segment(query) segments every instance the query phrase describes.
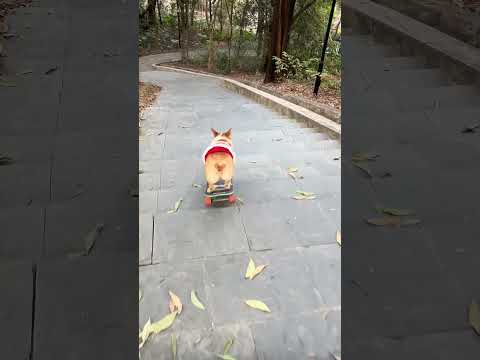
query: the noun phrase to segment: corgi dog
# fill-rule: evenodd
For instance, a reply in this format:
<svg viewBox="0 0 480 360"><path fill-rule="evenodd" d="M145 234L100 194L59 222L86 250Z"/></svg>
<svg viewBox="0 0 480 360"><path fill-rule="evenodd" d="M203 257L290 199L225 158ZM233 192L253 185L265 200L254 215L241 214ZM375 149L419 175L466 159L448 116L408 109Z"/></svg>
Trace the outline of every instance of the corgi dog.
<svg viewBox="0 0 480 360"><path fill-rule="evenodd" d="M233 152L232 133L232 128L225 132L221 133L212 128L211 131L213 136L213 140L203 153L203 160L205 167L205 174L207 185L207 193L210 193L214 191L217 185L222 185L229 191L232 187L232 181L234 173L234 165L236 157L234 150Z"/></svg>

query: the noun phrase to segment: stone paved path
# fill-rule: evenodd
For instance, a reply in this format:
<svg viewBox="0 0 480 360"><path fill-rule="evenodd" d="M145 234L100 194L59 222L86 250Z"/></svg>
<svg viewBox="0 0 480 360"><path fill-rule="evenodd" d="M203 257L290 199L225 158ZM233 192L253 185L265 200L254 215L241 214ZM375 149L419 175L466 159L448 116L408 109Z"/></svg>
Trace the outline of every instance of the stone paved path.
<svg viewBox="0 0 480 360"><path fill-rule="evenodd" d="M168 313L168 289L180 296L186 306L169 332L151 338L141 352L142 359L170 359L170 332L176 333L179 359L213 359L215 353L221 353L228 338L235 337L232 353L238 359L331 359L333 354L340 354L340 250L334 235L340 227L340 161L334 159L340 157L340 143L328 138L317 129L307 128L241 96L228 91L215 79L163 71L141 72L141 80L161 86L163 90L154 105L144 113L141 122L140 163L140 286L143 296L140 305L140 327L150 318L155 322ZM203 190L191 185L204 183L202 170L201 153L210 141L210 127L224 130L233 127L233 138L238 157L235 187L244 204L207 209L203 205ZM250 256L258 264L268 264L267 269L251 282L243 279ZM243 301L252 298L262 300L271 308L271 315L247 308ZM318 197L311 201L298 201L290 198L297 189L314 192ZM190 304L190 290L195 290L207 309L203 313ZM303 179L293 180L287 173L287 167L297 167ZM184 198L178 213L167 214L179 198Z"/></svg>
<svg viewBox="0 0 480 360"><path fill-rule="evenodd" d="M478 266L479 247L477 226L478 220L478 187L466 185L479 178L480 145L478 134L461 133L465 127L478 123L480 112L480 93L475 86L452 84L439 66L427 65L423 59L403 52L400 43L379 43L371 36L357 33L344 27L342 37L343 55L350 60L344 62L342 86L343 98L342 122L346 125L342 134L342 196L349 204L342 214L343 235L347 242L342 253L348 261L343 263L343 297L346 303L342 310L345 339L351 339L343 354L344 358L425 359L443 359L456 358L460 348L464 358L479 352L480 342L467 322L466 309L472 299L478 298L480 287L478 281L470 281ZM415 217L422 221L421 225L397 229L375 228L365 224L365 218L378 216L374 208L378 206L415 210ZM369 152L381 156L367 165L376 178L371 180L349 160L355 152ZM382 177L387 171L391 177Z"/></svg>
<svg viewBox="0 0 480 360"><path fill-rule="evenodd" d="M136 70L137 32L137 4L131 1L109 0L94 3L90 1L41 0L33 2L32 7L19 9L7 19L12 36L4 40L8 56L0 59L1 81L15 83L15 87L0 86L0 153L14 158L13 164L0 167L0 338L2 359L131 359L138 356L135 342L136 330L130 325L137 322L136 307L137 269L137 225L134 220L138 213L137 199L131 197L128 191L131 183L137 176L138 149L136 136L138 107L136 96L131 96L138 83ZM89 256L71 256L83 250L85 237L98 223L104 223L105 227Z"/></svg>

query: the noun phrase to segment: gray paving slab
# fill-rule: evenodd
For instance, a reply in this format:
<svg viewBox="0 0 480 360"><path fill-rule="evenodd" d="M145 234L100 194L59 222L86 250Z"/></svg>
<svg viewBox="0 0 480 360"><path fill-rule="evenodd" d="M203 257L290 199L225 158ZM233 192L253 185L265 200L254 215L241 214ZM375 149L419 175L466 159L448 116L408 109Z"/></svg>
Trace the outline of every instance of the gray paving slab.
<svg viewBox="0 0 480 360"><path fill-rule="evenodd" d="M260 360L274 360L272 359L287 360L296 358L313 359L331 359L335 356L340 357L341 342L340 313L333 311L327 314L320 312L316 312L288 317L284 319L267 321L256 323L251 326L254 335L257 357Z"/></svg>
<svg viewBox="0 0 480 360"><path fill-rule="evenodd" d="M249 359L256 360L257 358L255 351L256 344L249 326L243 323L236 323L208 329L194 330L190 331L186 330L181 330L174 333L177 341L177 359L190 360L206 360L215 358L217 354L223 354L223 350L226 343L232 339L235 339L230 351L230 355L238 359ZM155 336L148 340L141 355L143 359L172 359L171 333L159 336Z"/></svg>
<svg viewBox="0 0 480 360"><path fill-rule="evenodd" d="M46 213L45 240L45 255L49 257L67 256L85 251L85 237L100 224L104 225L103 230L96 240L91 252L93 255L98 253L105 254L120 251L135 250L137 245L133 241L137 236L139 228L128 220L133 212L138 214L138 207L134 198L130 197L127 192L123 198L117 194L111 195L106 194L102 196L97 194L93 197L78 197L67 201L50 204L47 208ZM88 212L84 210L93 201L98 205ZM70 234L85 234L74 236ZM99 203L104 205L98 206Z"/></svg>
<svg viewBox="0 0 480 360"><path fill-rule="evenodd" d="M153 219L153 215L150 213L140 213L139 218L139 265L147 265L152 263L153 237L153 228L154 224Z"/></svg>
<svg viewBox="0 0 480 360"><path fill-rule="evenodd" d="M134 331L127 338L132 322L137 322L137 315L130 310L137 307L138 301L137 295L129 290L138 286L138 275L131 272L131 267L135 266L136 259L129 255L112 254L99 257L94 256L44 261L38 265L36 286L35 309L34 349L33 359L76 358L103 359L113 356L119 359L131 359L138 356L137 349L128 338L135 337ZM108 288L104 286L107 282L111 284ZM88 276L89 282L85 282L84 278Z"/></svg>
<svg viewBox="0 0 480 360"><path fill-rule="evenodd" d="M204 271L204 263L197 261L192 262L183 262L175 264L163 264L141 267L139 277L139 286L142 293L142 298L139 304L140 309L139 326L141 329L150 317L152 322L160 320L170 312L169 307L169 290L179 297L183 305L181 314L176 319L171 329L172 332L212 328L212 312L214 309L210 307L205 288ZM201 300L207 310L204 311L198 309L190 302L190 294L193 289L196 293L197 297Z"/></svg>
<svg viewBox="0 0 480 360"><path fill-rule="evenodd" d="M2 294L1 300L0 313L1 324L0 329L0 334L3 344L2 353L5 359L25 359L29 358L31 350L32 315L33 311L34 293L34 278L33 267L30 262L24 262L0 261L0 290Z"/></svg>
<svg viewBox="0 0 480 360"><path fill-rule="evenodd" d="M44 226L45 220L45 208L33 205L29 207L21 206L16 208L0 209L0 228L2 228L2 240L0 243L0 258L11 259L22 259L26 260L33 259L39 259L43 253ZM22 226L11 226L11 224L22 224Z"/></svg>
<svg viewBox="0 0 480 360"><path fill-rule="evenodd" d="M218 208L195 210L184 209L172 214L166 213L155 215L154 231L153 262L171 262L211 256L244 252L248 250L248 245L243 225L237 210L234 206ZM217 220L221 218L221 223Z"/></svg>
<svg viewBox="0 0 480 360"><path fill-rule="evenodd" d="M49 200L50 192L50 161L43 162L23 163L20 162L0 167L0 175L2 179L0 186L0 208L5 208L12 207L44 204Z"/></svg>
<svg viewBox="0 0 480 360"><path fill-rule="evenodd" d="M250 100L228 91L217 80L171 72L149 71L140 73L140 79L162 87L162 91L152 107L142 114L141 132L146 138L160 131L166 137L164 142L153 140L140 148L140 182L145 193L144 214L153 214L153 264L148 266L148 234L141 239L143 261L140 270L140 283L145 292L140 307L140 326L150 318L156 321L168 313L168 290L174 291L184 302L184 311L166 333L149 339L141 353L143 359L168 358L171 350L171 334L177 334L178 359L210 358L222 349L229 336L237 338L231 354L238 358L253 359L291 358L291 354L327 359L340 352L340 250L334 235L340 227L340 162L332 159L341 155L339 145L306 124L294 121ZM232 128L234 145L238 158L234 175L235 192L243 200L236 205L207 208L203 206L204 174L201 153L211 140L210 127L222 130ZM268 268L253 281L245 280L244 276L249 257L254 258L257 264L268 264ZM269 314L250 309L243 301L254 298L264 301L273 311ZM297 190L313 191L318 195L314 201L299 201L291 198ZM201 313L189 303L191 289L196 290L207 310ZM304 179L295 181L288 174L287 167L298 167ZM182 204L176 213L168 213L181 197ZM158 195L155 210L152 204L154 191Z"/></svg>

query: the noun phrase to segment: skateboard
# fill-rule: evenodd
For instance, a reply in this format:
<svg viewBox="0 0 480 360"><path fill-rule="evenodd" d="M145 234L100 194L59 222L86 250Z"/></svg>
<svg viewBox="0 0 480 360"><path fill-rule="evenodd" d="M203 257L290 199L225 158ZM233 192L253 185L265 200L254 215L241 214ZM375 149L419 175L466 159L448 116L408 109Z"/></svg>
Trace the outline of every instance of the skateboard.
<svg viewBox="0 0 480 360"><path fill-rule="evenodd" d="M207 193L208 185L205 189L204 203L207 208L213 205L213 203L220 202L224 202L235 203L237 199L233 189L233 183L231 189L227 189L222 185L217 185L214 191L210 193Z"/></svg>

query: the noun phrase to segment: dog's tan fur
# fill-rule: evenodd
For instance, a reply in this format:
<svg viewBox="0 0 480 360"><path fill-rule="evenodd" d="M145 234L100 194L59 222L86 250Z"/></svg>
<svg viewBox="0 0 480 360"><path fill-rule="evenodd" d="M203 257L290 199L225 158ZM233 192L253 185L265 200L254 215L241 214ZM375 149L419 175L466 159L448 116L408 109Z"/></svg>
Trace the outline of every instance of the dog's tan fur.
<svg viewBox="0 0 480 360"><path fill-rule="evenodd" d="M234 173L234 163L232 157L226 153L218 152L209 155L206 160L205 165L205 174L207 185L207 192L212 192L214 189L214 184L221 180L223 180L227 188L230 189L232 185L232 181ZM222 141L232 146L232 138L231 129L223 133L218 132L214 129L211 129L214 138L212 143L220 142Z"/></svg>

